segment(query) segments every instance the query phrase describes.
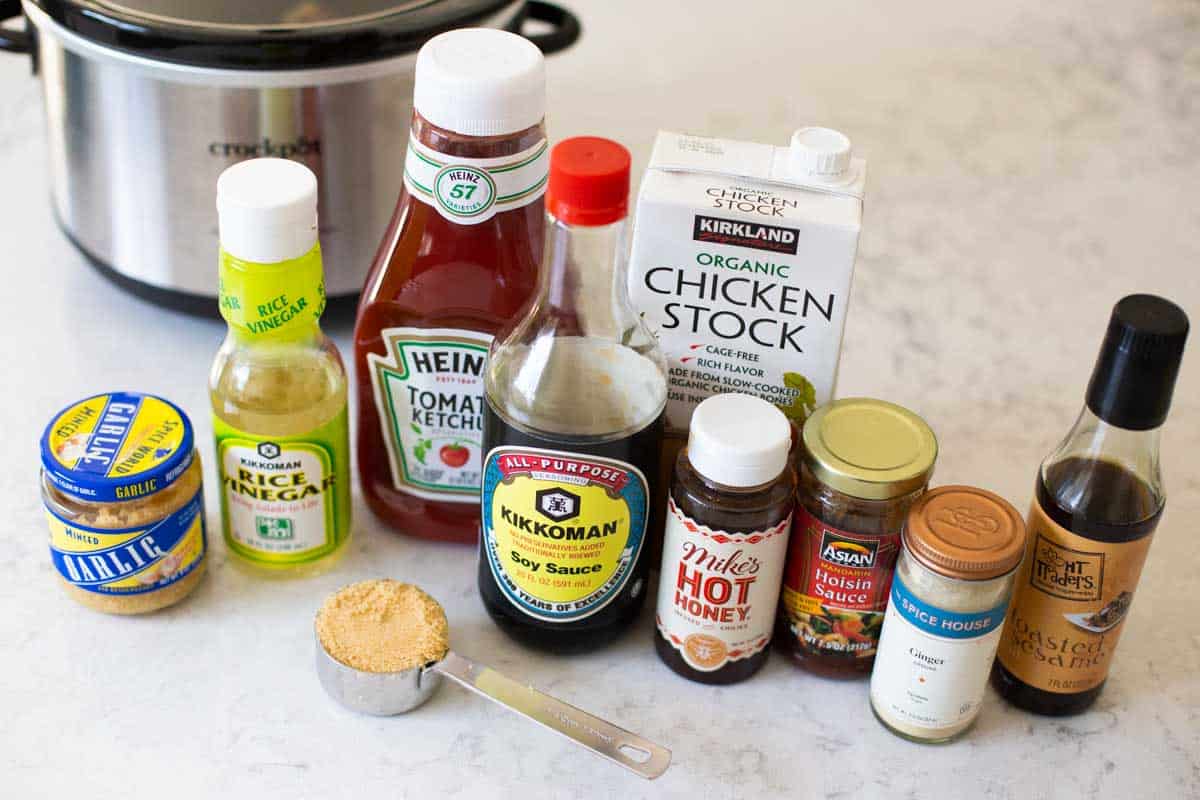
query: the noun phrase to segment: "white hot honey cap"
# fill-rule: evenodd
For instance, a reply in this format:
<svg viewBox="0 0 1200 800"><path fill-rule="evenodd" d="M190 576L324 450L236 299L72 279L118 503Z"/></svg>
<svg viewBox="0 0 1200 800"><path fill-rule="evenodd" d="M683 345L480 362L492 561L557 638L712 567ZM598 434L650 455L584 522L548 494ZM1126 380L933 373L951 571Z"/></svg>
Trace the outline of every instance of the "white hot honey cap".
<svg viewBox="0 0 1200 800"><path fill-rule="evenodd" d="M791 446L792 429L785 415L775 406L760 398L744 394L731 393L711 396L697 406L692 417L686 455L694 469L710 481L727 486L740 487L758 486L775 480L786 467Z"/></svg>
<svg viewBox="0 0 1200 800"><path fill-rule="evenodd" d="M257 263L275 263L304 256L317 242L317 178L309 168L295 161L276 158L257 158L232 165L221 174L217 183L217 207L219 219L219 235L222 249L236 258Z"/></svg>
<svg viewBox="0 0 1200 800"><path fill-rule="evenodd" d="M522 36L495 29L467 28L447 32L430 39L418 53L415 71L414 108L426 120L436 126L467 136L491 136L515 133L540 123L545 113L545 71L543 54L537 46Z"/></svg>

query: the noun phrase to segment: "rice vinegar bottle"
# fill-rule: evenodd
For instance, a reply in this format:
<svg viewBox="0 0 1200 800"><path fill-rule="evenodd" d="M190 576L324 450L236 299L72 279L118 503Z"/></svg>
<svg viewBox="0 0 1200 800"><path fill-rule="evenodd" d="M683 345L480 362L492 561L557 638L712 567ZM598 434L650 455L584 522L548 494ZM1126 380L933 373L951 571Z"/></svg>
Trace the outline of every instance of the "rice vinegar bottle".
<svg viewBox="0 0 1200 800"><path fill-rule="evenodd" d="M630 157L625 147L605 139L583 136L558 143L550 154L545 253L538 291L511 333L493 346L485 381L482 529L478 581L484 605L497 624L520 641L558 651L590 649L605 643L629 626L645 601L649 560L646 544L649 503L657 479L666 399L665 363L657 342L631 306L627 293L625 237Z"/></svg>
<svg viewBox="0 0 1200 800"><path fill-rule="evenodd" d="M294 161L262 158L235 164L219 176L217 201L220 223L220 310L230 329L212 365L210 384L224 536L227 547L244 563L271 573L312 573L330 565L349 537L351 517L346 373L337 349L318 327L325 302L321 253L317 235L317 181L310 169Z"/></svg>

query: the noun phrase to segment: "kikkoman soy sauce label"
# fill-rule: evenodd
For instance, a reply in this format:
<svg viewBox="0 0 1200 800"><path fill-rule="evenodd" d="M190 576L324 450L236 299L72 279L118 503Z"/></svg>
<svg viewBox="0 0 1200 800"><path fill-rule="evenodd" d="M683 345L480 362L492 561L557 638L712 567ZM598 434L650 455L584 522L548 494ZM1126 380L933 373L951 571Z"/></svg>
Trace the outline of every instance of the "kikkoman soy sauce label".
<svg viewBox="0 0 1200 800"><path fill-rule="evenodd" d="M350 514L347 413L344 408L334 419L319 428L299 436L274 437L245 433L214 417L224 525L228 547L249 560L279 565L309 562L331 553L348 534Z"/></svg>
<svg viewBox="0 0 1200 800"><path fill-rule="evenodd" d="M631 575L644 540L648 492L645 476L634 466L616 460L536 448L500 447L489 452L484 468L482 508L484 552L497 585L510 602L527 615L544 621L567 622L588 617L606 606L619 594Z"/></svg>
<svg viewBox="0 0 1200 800"><path fill-rule="evenodd" d="M409 142L404 173L405 187L411 195L433 206L440 215L453 222L466 225L479 224L502 212L525 206L543 195L547 181L549 161L549 149L545 139L515 155L496 158L468 158L449 156L432 149L412 137Z"/></svg>
<svg viewBox="0 0 1200 800"><path fill-rule="evenodd" d="M481 475L484 390L484 369L492 336L480 332L455 329L397 327L380 331L387 355L367 354L377 411L396 489L422 498L471 504L478 500Z"/></svg>

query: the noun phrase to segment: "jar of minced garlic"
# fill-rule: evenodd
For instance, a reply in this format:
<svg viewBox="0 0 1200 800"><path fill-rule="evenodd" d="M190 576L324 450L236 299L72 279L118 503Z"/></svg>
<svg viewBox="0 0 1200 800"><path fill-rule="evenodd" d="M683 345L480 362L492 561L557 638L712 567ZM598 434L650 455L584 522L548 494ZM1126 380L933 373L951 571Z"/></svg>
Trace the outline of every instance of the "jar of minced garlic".
<svg viewBox="0 0 1200 800"><path fill-rule="evenodd" d="M178 407L162 398L135 393L115 392L89 397L66 408L52 419L41 438L41 491L49 525L51 558L61 583L73 599L95 610L116 614L141 614L177 603L195 588L204 572L206 550L201 469L190 421Z"/></svg>

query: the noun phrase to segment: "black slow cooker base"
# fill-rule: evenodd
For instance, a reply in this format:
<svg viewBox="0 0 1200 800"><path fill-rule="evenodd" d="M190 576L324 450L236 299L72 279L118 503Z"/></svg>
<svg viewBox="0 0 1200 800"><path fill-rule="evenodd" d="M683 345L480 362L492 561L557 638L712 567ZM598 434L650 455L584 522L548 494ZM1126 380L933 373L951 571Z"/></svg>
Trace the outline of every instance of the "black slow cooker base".
<svg viewBox="0 0 1200 800"><path fill-rule="evenodd" d="M214 319L220 318L218 302L216 297L163 288L130 277L121 273L82 244L56 219L59 228L73 245L78 249L97 272L122 289L153 305L199 317ZM329 296L325 319L337 325L348 319L352 320L357 306L358 292L344 295Z"/></svg>

